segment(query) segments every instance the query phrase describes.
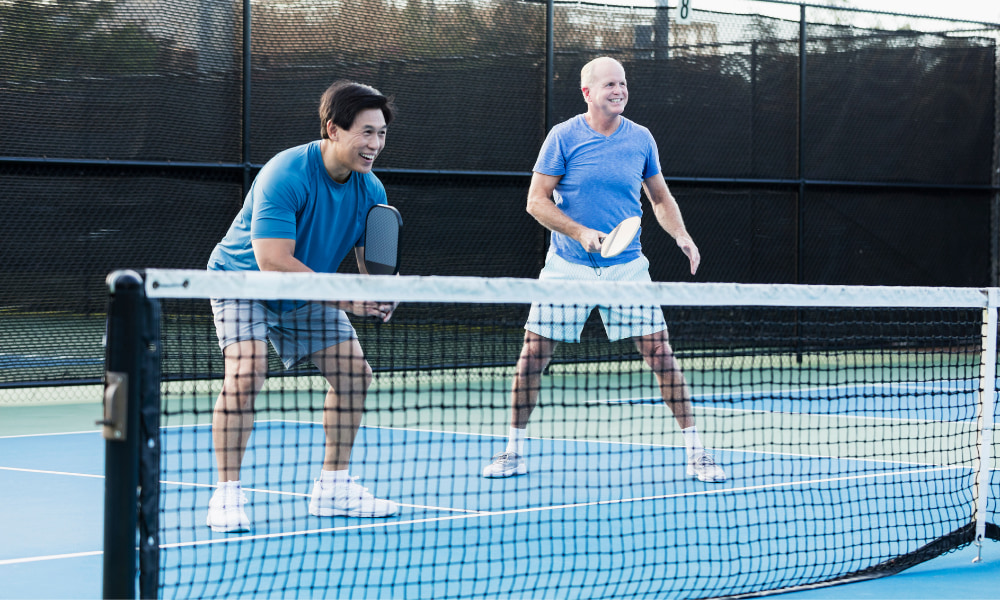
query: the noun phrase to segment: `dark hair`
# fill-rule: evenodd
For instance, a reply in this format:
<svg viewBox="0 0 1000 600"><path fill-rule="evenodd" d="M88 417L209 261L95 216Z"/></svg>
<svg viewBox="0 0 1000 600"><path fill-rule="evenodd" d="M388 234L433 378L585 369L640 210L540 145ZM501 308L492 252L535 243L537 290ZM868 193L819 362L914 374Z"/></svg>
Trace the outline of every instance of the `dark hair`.
<svg viewBox="0 0 1000 600"><path fill-rule="evenodd" d="M387 125L392 121L395 114L395 108L392 99L382 95L376 88L347 80L337 80L323 94L320 99L319 114L321 121L321 136L324 140L327 136L327 122L332 120L335 125L346 130L351 128L358 113L363 110L374 108L381 109Z"/></svg>

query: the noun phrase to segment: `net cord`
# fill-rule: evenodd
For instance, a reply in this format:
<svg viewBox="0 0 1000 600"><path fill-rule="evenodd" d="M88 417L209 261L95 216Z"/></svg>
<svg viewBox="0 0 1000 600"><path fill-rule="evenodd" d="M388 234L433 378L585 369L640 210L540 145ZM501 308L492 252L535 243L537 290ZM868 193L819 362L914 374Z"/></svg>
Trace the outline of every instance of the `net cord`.
<svg viewBox="0 0 1000 600"><path fill-rule="evenodd" d="M990 288L957 288L935 287L661 282L617 282L613 285L590 281L560 281L556 286L549 281L535 279L438 276L406 276L374 278L365 275L159 269L146 269L146 295L151 298L200 298L328 300L371 300L409 302L431 302L443 300L474 303L542 302L566 304L618 305L623 297L636 305L687 306L883 307L986 308Z"/></svg>
<svg viewBox="0 0 1000 600"><path fill-rule="evenodd" d="M979 416L978 467L976 478L975 520L976 524L975 541L981 542L986 534L990 474L992 466L992 452L996 389L997 328L997 306L1000 299L1000 289L991 288L988 295L989 299L988 307L984 309L983 330L983 350L981 355Z"/></svg>

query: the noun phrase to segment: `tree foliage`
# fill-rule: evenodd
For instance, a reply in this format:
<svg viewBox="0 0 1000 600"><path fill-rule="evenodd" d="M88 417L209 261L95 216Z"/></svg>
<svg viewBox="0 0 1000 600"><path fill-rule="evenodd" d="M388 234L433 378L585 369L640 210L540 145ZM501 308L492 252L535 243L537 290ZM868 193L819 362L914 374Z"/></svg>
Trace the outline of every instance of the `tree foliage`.
<svg viewBox="0 0 1000 600"><path fill-rule="evenodd" d="M117 0L9 0L0 3L0 81L23 82L29 80L140 73L152 70L164 44L145 31L140 23L115 17Z"/></svg>

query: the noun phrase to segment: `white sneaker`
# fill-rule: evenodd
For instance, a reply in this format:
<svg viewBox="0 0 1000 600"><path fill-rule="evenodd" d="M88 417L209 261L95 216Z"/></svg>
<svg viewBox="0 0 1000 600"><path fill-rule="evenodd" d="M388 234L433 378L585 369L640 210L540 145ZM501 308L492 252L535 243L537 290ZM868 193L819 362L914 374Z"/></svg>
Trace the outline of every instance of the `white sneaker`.
<svg viewBox="0 0 1000 600"><path fill-rule="evenodd" d="M224 533L235 533L250 532L250 521L244 509L247 499L238 484L234 486L224 486L217 487L209 503L209 508L206 523L213 531Z"/></svg>
<svg viewBox="0 0 1000 600"><path fill-rule="evenodd" d="M705 482L714 483L724 482L726 479L726 475L722 468L716 464L714 457L708 453L701 452L689 459L687 467L687 475L695 477L701 481Z"/></svg>
<svg viewBox="0 0 1000 600"><path fill-rule="evenodd" d="M375 498L368 490L355 482L355 477L344 482L330 483L315 480L309 504L309 513L315 516L386 517L396 514L399 509L399 505L392 501Z"/></svg>
<svg viewBox="0 0 1000 600"><path fill-rule="evenodd" d="M516 453L512 452L504 452L496 454L492 458L491 463L484 468L482 475L487 478L493 478L508 477L516 475L522 475L527 473L527 467L525 459Z"/></svg>

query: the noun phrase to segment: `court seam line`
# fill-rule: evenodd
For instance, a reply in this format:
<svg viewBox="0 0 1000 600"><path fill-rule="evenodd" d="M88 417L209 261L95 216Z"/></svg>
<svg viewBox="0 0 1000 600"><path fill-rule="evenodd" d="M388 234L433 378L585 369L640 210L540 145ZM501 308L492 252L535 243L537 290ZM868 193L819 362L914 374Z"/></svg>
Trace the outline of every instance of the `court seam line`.
<svg viewBox="0 0 1000 600"><path fill-rule="evenodd" d="M933 466L957 469L972 468L957 464L945 465L934 463L914 462L885 459L808 454L735 448L713 447L706 447L706 451L761 455L759 454L799 458L855 461L862 463L880 463L919 466L920 467ZM629 442L610 440L556 438L528 436L526 440L580 443L588 443L610 445L633 446L668 449L680 449L685 447L677 444L661 444L645 442ZM362 425L362 428L401 431L409 431L423 433L434 433L507 439L506 435L476 433L401 427ZM289 423L322 426L322 422L276 419L257 420L257 423Z"/></svg>
<svg viewBox="0 0 1000 600"><path fill-rule="evenodd" d="M168 549L211 545L268 539L278 539L295 536L391 527L456 520L572 509L606 505L623 504L655 500L714 495L748 491L756 491L786 487L793 487L855 479L873 479L903 475L925 473L947 470L954 467L937 467L912 471L869 474L858 477L839 477L769 484L758 486L748 486L691 492L609 500L501 511L483 511L465 515L455 515L444 517L419 519L317 529L283 533L221 538L164 544L159 545L159 549ZM102 555L104 551L88 551L79 553L0 560L0 566L58 559Z"/></svg>
<svg viewBox="0 0 1000 600"><path fill-rule="evenodd" d="M591 502L499 511L485 511L467 515L455 515L443 517L419 519L316 529L293 532L232 537L161 544L160 549L166 549L212 545L226 543L267 539L277 539L294 536L391 527L456 520L572 509L606 505L623 504L655 500L714 495L748 491L757 491L785 487L827 483L856 479L871 479L932 472L946 470L952 467L938 467L913 471L869 474L858 477L839 477L778 483L749 487L749 486L642 497L595 501Z"/></svg>
<svg viewBox="0 0 1000 600"><path fill-rule="evenodd" d="M101 429L94 429L94 430L67 432L43 433L10 435L0 436L0 440L5 439L36 437L40 437L70 435L92 434L94 433L101 434Z"/></svg>
<svg viewBox="0 0 1000 600"><path fill-rule="evenodd" d="M872 462L904 465L927 466L934 463L899 461L880 459L792 453L760 450L717 448L707 448L708 450L747 454L762 454L800 458L843 460L862 462ZM644 442L625 442L609 440L528 437L527 439L549 441L606 444L660 448L682 448L678 445L648 443ZM379 426L362 426L371 429L410 431L424 433L437 433L481 437L501 438L506 437L501 435L426 429ZM90 477L105 477L101 475L97 475L0 466L0 469L47 474ZM321 426L321 423L309 421L274 419L264 419L256 422L261 423L288 423ZM99 431L46 434L30 434L22 436L0 436L1 439L55 435L74 435L100 433ZM161 426L162 429L175 429L187 427L207 427L211 423L201 424ZM179 485L188 485L209 486L209 484L174 482L164 480L163 483L171 483ZM968 468L961 465L934 465L941 467L957 469ZM269 493L294 493L270 491Z"/></svg>
<svg viewBox="0 0 1000 600"><path fill-rule="evenodd" d="M278 490L255 488L241 488L243 491L257 493L264 495L274 495L307 498L311 497L312 493L295 492ZM450 507L433 506L409 504L400 504L403 506L446 512L479 513L480 511ZM216 488L216 484L209 484L193 482L188 482L168 480L161 480L160 484L172 485L181 487Z"/></svg>
<svg viewBox="0 0 1000 600"><path fill-rule="evenodd" d="M747 454L762 454L801 458L855 461L865 463L870 462L905 465L928 466L934 463L911 462L895 460L793 453L759 450L716 448L707 448L708 450ZM527 439L564 442L576 442L660 448L682 448L678 445L637 442L625 442L609 440L528 437ZM482 437L503 438L503 435L413 428L405 428L381 426L362 426L372 429L394 430ZM95 475L0 466L0 470L11 470L46 474L91 477L105 477L101 475ZM321 426L321 423L309 421L274 419L264 419L256 423L288 423ZM70 435L100 433L99 431L50 434L30 434L23 436L0 436L1 439L24 437L35 437L53 435ZM175 429L189 427L202 427L211 426L211 423L200 424L160 426L164 429ZM162 482L183 485L209 486L209 484L164 481ZM940 467L958 469L968 468L961 465L934 465ZM291 492L280 492L270 491L266 493L281 493L296 494Z"/></svg>
<svg viewBox="0 0 1000 600"><path fill-rule="evenodd" d="M794 412L759 409L745 409L701 406L695 405L693 410L705 412L751 413L788 415L832 419L830 418L875 421L889 423L971 423L975 420L976 416L964 421L955 421L936 419L899 418L890 418L867 416L820 413ZM622 398L602 400L589 400L584 404L599 405L656 405L664 402L660 397L650 397L648 398Z"/></svg>
<svg viewBox="0 0 1000 600"><path fill-rule="evenodd" d="M25 468L4 466L0 466L0 470L8 471L12 471L50 475L58 475L104 479L106 475L101 475L82 473L77 473Z"/></svg>
<svg viewBox="0 0 1000 600"><path fill-rule="evenodd" d="M73 558L78 558L92 556L98 556L104 554L103 550L87 551L55 555L50 555L34 557L30 557L11 559L0 559L0 566L4 566L16 564L21 564L51 560L55 560Z"/></svg>
<svg viewBox="0 0 1000 600"><path fill-rule="evenodd" d="M869 479L950 470L959 470L966 468L959 465L938 465L932 468L820 479L777 483L760 486L748 486L645 497L609 500L505 511L475 511L455 508L406 504L401 505L432 510L466 512L470 514L355 526L328 528L278 534L270 534L162 545L161 548L169 548L220 543L231 541L262 539L371 528L493 516L567 509L655 500L768 489L783 487L825 483L837 481ZM0 560L0 566L38 561L89 556L103 554L103 550L79 553ZM0 470L104 479L104 475L65 472L0 466ZM250 492L256 493L308 497L305 493L247 488ZM160 484L194 487L211 488L215 485L161 480ZM306 421L264 420L260 422L284 422L318 424ZM459 432L464 435L486 437L503 437L494 435ZM406 430L433 433L456 433L431 430L417 430L402 428ZM732 452L779 454L773 452L734 450ZM883 460L878 462L893 464L918 464ZM589 440L590 443L622 443L602 440ZM555 441L569 441L578 442L582 440L558 440L550 438L540 438ZM657 447L679 447L651 444L640 444ZM402 429L377 426L374 429ZM792 455L815 459L809 455ZM841 459L846 460L863 460L867 459Z"/></svg>

